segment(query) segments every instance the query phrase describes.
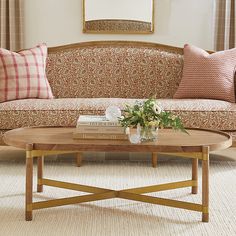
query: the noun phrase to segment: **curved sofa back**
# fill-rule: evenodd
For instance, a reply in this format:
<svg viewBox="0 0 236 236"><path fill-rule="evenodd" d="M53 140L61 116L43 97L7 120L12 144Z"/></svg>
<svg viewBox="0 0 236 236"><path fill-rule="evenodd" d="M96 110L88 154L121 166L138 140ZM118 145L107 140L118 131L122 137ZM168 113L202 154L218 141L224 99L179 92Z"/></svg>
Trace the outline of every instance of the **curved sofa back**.
<svg viewBox="0 0 236 236"><path fill-rule="evenodd" d="M182 76L183 59L183 49L152 43L125 41L100 41L98 42L89 42L51 48L49 50L47 65L47 77L52 88L54 96L58 98L69 97L79 98L100 97L127 98L145 98L153 96L157 98L172 98L177 88Z"/></svg>

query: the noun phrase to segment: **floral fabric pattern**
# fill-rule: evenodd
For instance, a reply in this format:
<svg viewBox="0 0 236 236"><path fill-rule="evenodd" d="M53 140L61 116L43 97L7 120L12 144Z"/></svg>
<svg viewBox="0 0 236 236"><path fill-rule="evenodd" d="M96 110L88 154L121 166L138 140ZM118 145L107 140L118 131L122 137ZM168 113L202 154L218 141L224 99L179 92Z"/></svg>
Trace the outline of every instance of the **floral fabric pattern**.
<svg viewBox="0 0 236 236"><path fill-rule="evenodd" d="M53 91L53 95L57 98L99 98L103 97L122 98L147 98L153 96L160 98L172 98L177 89L182 76L183 56L175 52L156 48L136 46L104 46L106 45L98 46L93 46L69 49L62 51L53 52L49 53L46 74Z"/></svg>
<svg viewBox="0 0 236 236"><path fill-rule="evenodd" d="M126 20L120 19L122 20L116 19L104 19L102 20L93 20L85 21L85 30L88 31L119 31L128 32L132 31L133 32L151 32L152 27L152 23L150 22L141 21L135 20Z"/></svg>
<svg viewBox="0 0 236 236"><path fill-rule="evenodd" d="M110 105L119 106L122 111L127 103L131 105L135 103L136 99L128 99L116 98L112 99L108 98L102 98L98 99L94 98L65 98L63 99L56 99L52 100L42 99L30 99L11 101L0 104L0 129L11 129L28 126L75 126L79 115L84 114L93 114L104 115L106 108ZM158 99L160 105L166 110L170 111L174 114L180 116L185 126L185 127L206 128L222 130L236 130L236 104L223 101L215 100L183 99Z"/></svg>

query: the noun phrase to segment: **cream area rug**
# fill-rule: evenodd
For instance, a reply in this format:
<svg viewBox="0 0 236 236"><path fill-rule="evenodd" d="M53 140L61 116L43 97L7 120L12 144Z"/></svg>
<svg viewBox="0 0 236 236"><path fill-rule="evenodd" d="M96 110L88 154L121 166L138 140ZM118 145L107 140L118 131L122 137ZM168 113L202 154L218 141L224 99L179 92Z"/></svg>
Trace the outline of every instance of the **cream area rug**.
<svg viewBox="0 0 236 236"><path fill-rule="evenodd" d="M236 161L211 161L210 166L210 223L201 223L201 213L179 209L119 199L113 199L100 201L39 210L33 212L33 221L28 222L24 221L24 204L25 170L24 162L8 161L0 161L0 235L8 236L21 235L25 236L30 235L58 235L69 236L73 235L86 236L148 236L185 235L189 236L196 235L236 235ZM52 161L47 158L45 165L45 177L70 182L115 189L122 189L188 179L191 179L191 161L160 161L157 168L152 168L148 162L113 161L99 162L85 162L81 168L76 167L72 161ZM44 193L36 193L36 182L34 178L34 200L38 201L62 197L73 196L84 193L44 186ZM201 202L201 188L198 195L190 195L191 188L186 188L151 194L151 195L195 202ZM199 170L199 180L201 177L201 164Z"/></svg>

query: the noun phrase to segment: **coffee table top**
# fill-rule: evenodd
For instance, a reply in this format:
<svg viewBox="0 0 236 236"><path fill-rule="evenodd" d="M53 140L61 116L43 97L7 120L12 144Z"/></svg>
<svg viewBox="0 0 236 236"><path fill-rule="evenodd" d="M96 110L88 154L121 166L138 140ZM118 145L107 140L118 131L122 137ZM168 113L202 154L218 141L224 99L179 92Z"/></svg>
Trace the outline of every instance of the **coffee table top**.
<svg viewBox="0 0 236 236"><path fill-rule="evenodd" d="M33 144L33 148L36 150L47 150L80 151L96 151L107 152L105 151L114 152L182 152L197 152L201 151L203 146L209 146L210 151L225 149L232 145L232 137L226 133L218 131L198 129L188 129L189 135L181 132L168 129L160 129L158 135L158 140L154 142L146 142L139 144L133 144L126 140L83 140L73 139L73 133L76 128L62 127L30 127L28 128L21 128L12 130L5 133L3 139L6 144L15 147L25 149L27 144Z"/></svg>

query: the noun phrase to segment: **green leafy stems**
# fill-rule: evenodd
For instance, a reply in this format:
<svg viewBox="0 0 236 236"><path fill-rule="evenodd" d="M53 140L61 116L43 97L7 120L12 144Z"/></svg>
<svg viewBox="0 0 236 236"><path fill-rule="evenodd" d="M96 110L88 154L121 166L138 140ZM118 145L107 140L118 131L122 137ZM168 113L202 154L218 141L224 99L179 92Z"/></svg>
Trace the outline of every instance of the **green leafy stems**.
<svg viewBox="0 0 236 236"><path fill-rule="evenodd" d="M124 127L136 127L139 125L138 124L142 127L168 128L172 128L175 130L179 130L183 132L188 133L184 127L180 118L177 116L168 111L164 111L154 98L150 98L143 102L137 101L136 102L133 106L129 105L126 105L123 115L119 119L120 124Z"/></svg>

